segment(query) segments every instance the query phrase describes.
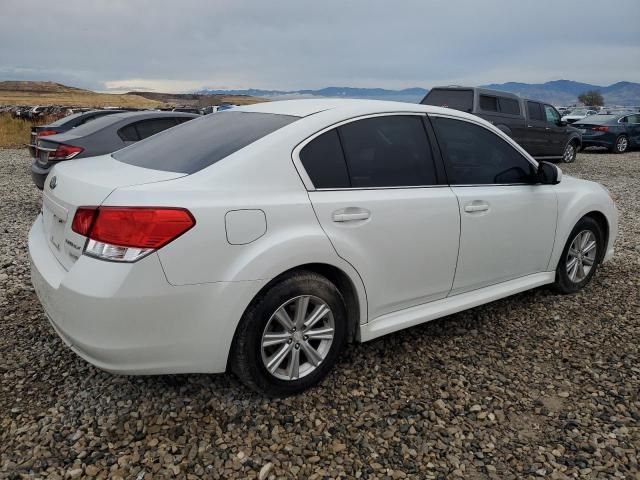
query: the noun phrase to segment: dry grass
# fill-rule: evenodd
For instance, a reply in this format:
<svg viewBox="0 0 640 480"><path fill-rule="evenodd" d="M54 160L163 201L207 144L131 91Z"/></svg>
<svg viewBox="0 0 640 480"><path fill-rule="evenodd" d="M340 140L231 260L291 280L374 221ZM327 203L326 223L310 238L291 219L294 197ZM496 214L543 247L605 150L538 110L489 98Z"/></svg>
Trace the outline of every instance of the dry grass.
<svg viewBox="0 0 640 480"><path fill-rule="evenodd" d="M0 113L0 147L17 146L27 144L30 140L30 129L33 124L26 120L14 118L8 113Z"/></svg>
<svg viewBox="0 0 640 480"><path fill-rule="evenodd" d="M88 91L68 92L39 92L17 91L0 90L0 104L11 105L39 105L46 106L50 105L71 106L79 106L95 108L111 106L118 107L153 108L161 107L165 105L164 103L148 99L135 95L128 95L97 93Z"/></svg>

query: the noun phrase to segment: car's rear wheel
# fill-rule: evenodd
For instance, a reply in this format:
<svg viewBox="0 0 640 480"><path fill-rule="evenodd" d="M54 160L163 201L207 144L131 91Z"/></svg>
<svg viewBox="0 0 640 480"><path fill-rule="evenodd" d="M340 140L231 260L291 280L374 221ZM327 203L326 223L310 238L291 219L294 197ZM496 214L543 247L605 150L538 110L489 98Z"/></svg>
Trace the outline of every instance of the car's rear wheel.
<svg viewBox="0 0 640 480"><path fill-rule="evenodd" d="M575 161L577 153L577 147L576 143L573 141L568 143L563 154L562 161L565 163L571 163Z"/></svg>
<svg viewBox="0 0 640 480"><path fill-rule="evenodd" d="M615 153L623 153L627 151L629 147L629 141L626 135L622 135L618 136L613 146L612 151Z"/></svg>
<svg viewBox="0 0 640 480"><path fill-rule="evenodd" d="M230 358L230 368L243 383L262 394L274 397L296 394L316 384L324 378L334 365L346 342L347 322L346 310L343 298L336 286L324 277L313 272L304 271L291 274L277 282L252 303L245 313L236 332Z"/></svg>
<svg viewBox="0 0 640 480"><path fill-rule="evenodd" d="M599 224L592 217L583 217L576 225L571 233L563 251L556 270L556 279L555 286L561 293L574 293L587 285L595 273L604 247L604 238Z"/></svg>

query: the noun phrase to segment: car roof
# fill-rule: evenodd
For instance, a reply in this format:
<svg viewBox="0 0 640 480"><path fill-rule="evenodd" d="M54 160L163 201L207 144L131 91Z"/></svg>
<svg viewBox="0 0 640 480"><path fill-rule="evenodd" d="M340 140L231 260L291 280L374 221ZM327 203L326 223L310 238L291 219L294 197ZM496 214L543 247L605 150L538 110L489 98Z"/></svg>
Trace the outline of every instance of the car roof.
<svg viewBox="0 0 640 480"><path fill-rule="evenodd" d="M305 117L322 112L330 112L346 118L357 116L380 113L411 112L426 113L437 113L457 116L463 118L469 118L477 121L477 116L446 108L427 105L391 101L356 99L345 99L324 98L320 99L302 99L265 102L233 108L233 111L264 113Z"/></svg>

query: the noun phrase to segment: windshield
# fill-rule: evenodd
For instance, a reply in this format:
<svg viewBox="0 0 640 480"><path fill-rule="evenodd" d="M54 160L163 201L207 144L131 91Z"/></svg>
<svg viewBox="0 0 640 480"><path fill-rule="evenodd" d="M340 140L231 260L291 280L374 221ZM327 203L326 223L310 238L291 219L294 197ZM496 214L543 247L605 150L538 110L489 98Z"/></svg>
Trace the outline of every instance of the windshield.
<svg viewBox="0 0 640 480"><path fill-rule="evenodd" d="M77 118L80 117L86 113L84 112L80 112L74 114L63 117L49 124L49 126L55 127L64 125L64 124Z"/></svg>
<svg viewBox="0 0 640 480"><path fill-rule="evenodd" d="M579 123L577 122L573 125L592 124L601 124L610 122L620 117L619 115L596 114L598 115L593 115L580 120Z"/></svg>
<svg viewBox="0 0 640 480"><path fill-rule="evenodd" d="M114 153L113 158L125 163L145 168L191 174L209 166L277 130L299 119L299 117L284 115L229 110L219 113L215 113L196 119L155 135Z"/></svg>

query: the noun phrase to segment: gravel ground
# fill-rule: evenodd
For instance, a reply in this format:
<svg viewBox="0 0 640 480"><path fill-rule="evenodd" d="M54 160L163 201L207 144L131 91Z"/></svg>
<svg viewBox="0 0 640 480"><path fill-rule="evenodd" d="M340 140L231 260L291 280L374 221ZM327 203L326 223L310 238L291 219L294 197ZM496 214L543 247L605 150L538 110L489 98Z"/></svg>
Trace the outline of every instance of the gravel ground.
<svg viewBox="0 0 640 480"><path fill-rule="evenodd" d="M640 292L640 151L617 156L598 152L581 153L573 165L561 165L566 173L601 182L611 190L621 214L616 259L603 267L587 289L573 296L559 296L544 287L364 344L351 346L339 366L321 386L295 398L267 400L247 391L230 375L202 375L143 377L114 376L92 367L70 352L51 330L30 284L25 235L39 209L39 194L29 181L26 151L0 149L0 477L77 478L81 477L144 478L424 478L639 478L640 445Z"/></svg>

